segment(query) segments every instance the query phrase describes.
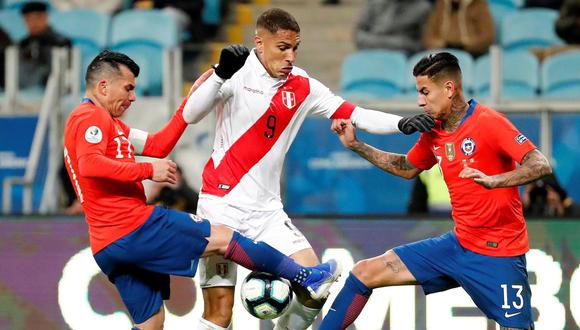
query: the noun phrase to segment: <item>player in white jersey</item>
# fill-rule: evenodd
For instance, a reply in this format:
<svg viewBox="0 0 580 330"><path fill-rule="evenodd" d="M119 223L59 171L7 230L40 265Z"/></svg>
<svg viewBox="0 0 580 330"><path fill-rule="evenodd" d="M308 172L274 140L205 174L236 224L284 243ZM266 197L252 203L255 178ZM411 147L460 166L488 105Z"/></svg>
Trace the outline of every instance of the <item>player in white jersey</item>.
<svg viewBox="0 0 580 330"><path fill-rule="evenodd" d="M196 123L215 107L217 120L213 152L203 171L203 180L198 206L198 215L230 227L253 239L266 242L294 259L300 264L310 266L318 263L318 258L306 238L293 224L283 209L280 193L280 182L285 156L301 125L308 113L334 119L339 118L348 119L359 128L372 133L385 134L400 132L409 134L430 129L435 122L424 114L406 118L377 111L362 109L334 94L320 82L308 76L305 71L294 66L300 39L300 28L292 15L280 9L270 9L260 15L257 21L256 34L254 38L256 48L249 52L244 46L229 46L223 50L215 72L188 100L184 110L184 119L189 123ZM200 273L204 299L204 313L198 329L226 329L230 323L234 301L234 288L236 281L236 265L222 258L211 257L200 263ZM310 299L299 291L290 309L278 322L276 329L306 329L320 311L322 303Z"/></svg>

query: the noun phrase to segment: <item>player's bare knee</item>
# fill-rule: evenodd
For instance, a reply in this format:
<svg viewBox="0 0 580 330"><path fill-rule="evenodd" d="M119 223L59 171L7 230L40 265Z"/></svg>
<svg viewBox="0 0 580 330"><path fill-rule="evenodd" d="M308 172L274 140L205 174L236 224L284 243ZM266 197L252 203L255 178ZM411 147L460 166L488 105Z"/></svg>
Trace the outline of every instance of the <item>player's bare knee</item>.
<svg viewBox="0 0 580 330"><path fill-rule="evenodd" d="M354 266L351 272L358 279L366 285L369 286L373 281L373 279L374 275L372 269L371 271L372 266L372 262L368 259L363 259L365 260L358 261Z"/></svg>
<svg viewBox="0 0 580 330"><path fill-rule="evenodd" d="M206 247L206 252L208 252L222 255L225 254L227 248L231 240L233 235L233 231L228 227L224 225L219 224L211 225L211 234L209 238L209 243L207 249Z"/></svg>

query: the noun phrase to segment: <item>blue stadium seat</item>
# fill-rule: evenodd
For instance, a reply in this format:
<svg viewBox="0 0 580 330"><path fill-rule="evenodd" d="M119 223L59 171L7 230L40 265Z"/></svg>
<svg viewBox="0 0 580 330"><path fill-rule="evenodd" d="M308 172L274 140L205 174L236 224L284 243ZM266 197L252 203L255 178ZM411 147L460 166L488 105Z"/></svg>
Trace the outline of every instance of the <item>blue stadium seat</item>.
<svg viewBox="0 0 580 330"><path fill-rule="evenodd" d="M555 22L559 13L555 10L543 8L530 8L528 9L523 9L507 15L503 19L501 23L500 39L503 48L507 50L526 49L536 47L545 47L562 44L562 40L555 34Z"/></svg>
<svg viewBox="0 0 580 330"><path fill-rule="evenodd" d="M539 87L539 62L536 56L525 50L517 50L510 52L504 52L502 62L502 84L501 91L503 99L532 99L537 97L537 91ZM475 95L480 98L485 98L490 96L491 66L490 60L490 56L487 54L477 59L475 66Z"/></svg>
<svg viewBox="0 0 580 330"><path fill-rule="evenodd" d="M524 6L524 0L489 0L488 3L491 6L501 6L501 7L518 9Z"/></svg>
<svg viewBox="0 0 580 330"><path fill-rule="evenodd" d="M410 56L407 63L407 71L405 74L407 78L406 85L407 85L408 97L416 97L417 94L415 84L415 78L412 73L415 65L425 56L432 53L448 52L457 57L462 71L463 83L463 89L467 98L473 93L474 85L473 79L474 75L474 61L472 55L466 51L455 49L445 49L436 49L423 51Z"/></svg>
<svg viewBox="0 0 580 330"><path fill-rule="evenodd" d="M503 18L512 13L516 12L519 8L512 6L505 6L501 4L498 4L493 1L489 3L489 8L494 22L495 32L495 44L501 44L501 29Z"/></svg>
<svg viewBox="0 0 580 330"><path fill-rule="evenodd" d="M221 21L221 0L204 0L204 4L202 12L202 20L204 24L211 25L219 25Z"/></svg>
<svg viewBox="0 0 580 330"><path fill-rule="evenodd" d="M68 11L52 11L50 14L50 23L54 30L64 35L72 40L74 46L80 48L81 58L81 75L82 87L84 87L84 74L89 64L100 51L106 47L108 42L110 21L111 19L109 15L96 11L85 9L76 9Z"/></svg>
<svg viewBox="0 0 580 330"><path fill-rule="evenodd" d="M168 15L158 10L127 10L113 17L111 27L111 38L110 43L112 50L122 52L134 59L141 68L141 73L137 85L137 93L147 95L161 95L162 79L163 53L164 49L174 48L178 46L178 30L177 23Z"/></svg>
<svg viewBox="0 0 580 330"><path fill-rule="evenodd" d="M541 93L542 97L547 98L576 99L580 99L580 50L575 50L554 55L544 59L541 69L542 78L541 85Z"/></svg>
<svg viewBox="0 0 580 330"><path fill-rule="evenodd" d="M351 54L345 59L342 65L341 80L341 88L343 96L350 99L359 99L363 98L380 99L394 98L400 96L404 87L405 78L405 66L406 60L405 56L402 52L387 50L363 50Z"/></svg>
<svg viewBox="0 0 580 330"><path fill-rule="evenodd" d="M3 8L8 9L20 10L21 7L28 2L31 2L31 0L3 0ZM39 2L43 2L47 4L50 9L51 5L50 0L35 0L33 1Z"/></svg>
<svg viewBox="0 0 580 330"><path fill-rule="evenodd" d="M0 26L10 37L13 42L16 43L22 40L28 35L28 31L23 18L19 10L13 9L6 9L4 10L0 10Z"/></svg>
<svg viewBox="0 0 580 330"><path fill-rule="evenodd" d="M103 48L107 45L109 29L110 19L109 15L100 12L87 9L77 9L66 11L52 11L50 14L50 23L53 29L71 39L75 45L86 44L98 48Z"/></svg>

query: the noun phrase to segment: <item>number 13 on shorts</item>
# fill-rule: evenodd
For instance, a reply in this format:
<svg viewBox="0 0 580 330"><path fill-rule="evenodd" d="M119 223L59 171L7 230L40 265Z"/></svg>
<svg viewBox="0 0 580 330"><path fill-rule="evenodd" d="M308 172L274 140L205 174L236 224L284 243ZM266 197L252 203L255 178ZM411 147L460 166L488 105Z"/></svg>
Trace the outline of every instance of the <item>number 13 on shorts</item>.
<svg viewBox="0 0 580 330"><path fill-rule="evenodd" d="M524 305L524 299L522 295L523 285L516 285L500 284L501 288L503 292L503 300L502 309L509 309L513 307L517 309L521 309Z"/></svg>

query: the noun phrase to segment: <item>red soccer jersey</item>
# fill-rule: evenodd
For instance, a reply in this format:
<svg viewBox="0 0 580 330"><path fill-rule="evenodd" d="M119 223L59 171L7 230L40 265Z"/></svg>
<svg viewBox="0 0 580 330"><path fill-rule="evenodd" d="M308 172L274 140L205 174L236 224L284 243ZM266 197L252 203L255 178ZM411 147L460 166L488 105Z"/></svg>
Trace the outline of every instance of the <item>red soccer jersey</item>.
<svg viewBox="0 0 580 330"><path fill-rule="evenodd" d="M151 163L135 163L134 148L129 141L130 128L120 120L111 116L107 111L88 102L84 102L73 111L67 121L64 134L64 155L67 169L78 198L82 205L89 228L90 244L94 255L109 244L131 232L144 223L153 210L153 206L146 205L146 198L141 181L152 177L153 169Z"/></svg>
<svg viewBox="0 0 580 330"><path fill-rule="evenodd" d="M487 175L494 175L514 170L517 162L521 162L525 155L536 148L505 116L494 110L481 105L472 100L466 117L458 129L451 133L442 130L439 121L431 132L423 134L407 155L408 160L418 168L425 170L438 163L449 191L452 205L452 216L456 224L454 231L462 246L477 253L494 256L514 256L526 253L529 249L527 232L517 187L487 189L470 179L458 178L465 163Z"/></svg>

